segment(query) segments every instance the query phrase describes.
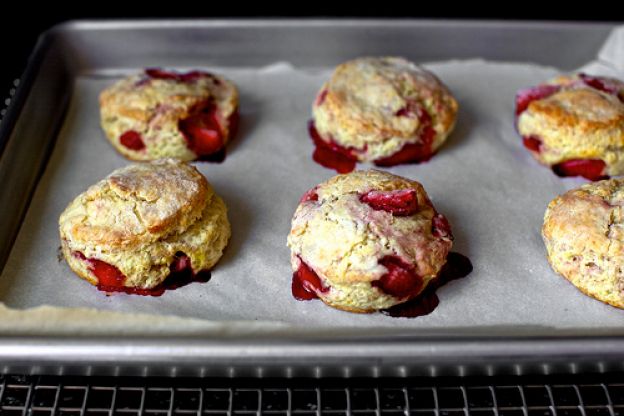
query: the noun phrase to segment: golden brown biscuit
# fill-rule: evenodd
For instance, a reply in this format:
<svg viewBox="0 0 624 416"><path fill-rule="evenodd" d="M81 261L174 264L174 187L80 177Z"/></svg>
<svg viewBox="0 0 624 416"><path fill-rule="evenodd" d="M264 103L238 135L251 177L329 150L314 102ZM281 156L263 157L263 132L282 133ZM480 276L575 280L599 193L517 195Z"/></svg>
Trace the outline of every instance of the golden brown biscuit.
<svg viewBox="0 0 624 416"><path fill-rule="evenodd" d="M238 118L238 93L236 87L229 81L219 76L201 71L179 73L155 69L148 69L141 73L121 80L103 91L100 96L101 125L111 143L121 154L130 159L143 161L171 157L186 161L197 160L222 161L225 155L225 146L235 132Z"/></svg>
<svg viewBox="0 0 624 416"><path fill-rule="evenodd" d="M300 299L317 297L330 306L347 311L366 313L388 308L414 298L437 276L445 262L452 243L450 227L445 217L435 211L421 183L376 170L368 170L337 176L308 191L302 199L294 215L288 242L291 252L291 262L293 270L293 293Z"/></svg>
<svg viewBox="0 0 624 416"><path fill-rule="evenodd" d="M546 210L542 232L548 255L548 260L555 271L563 276L584 293L601 301L624 309L624 217L622 208L624 204L624 179L612 179L585 185L580 188L569 191L553 200Z"/></svg>
<svg viewBox="0 0 624 416"><path fill-rule="evenodd" d="M370 161L382 167L405 163L426 161L437 151L454 127L458 104L444 84L432 73L402 58L394 57L367 57L345 62L336 68L330 80L321 87L313 106L313 119L310 125L310 132L317 146L314 157L317 162L345 173L353 169L356 161ZM332 158L324 153L337 155L352 162L344 166L331 162Z"/></svg>
<svg viewBox="0 0 624 416"><path fill-rule="evenodd" d="M153 289L159 286L171 273L185 270L197 273L211 269L221 256L230 236L230 226L227 218L225 204L214 192L204 177L193 167L175 159L164 159L149 163L132 165L115 171L74 199L61 215L59 222L62 251L70 267L81 277L107 291L121 290L125 288Z"/></svg>
<svg viewBox="0 0 624 416"><path fill-rule="evenodd" d="M545 84L519 91L516 97L516 124L524 144L537 161L552 168L554 172L560 176L582 176L591 180L603 179L611 175L624 175L624 84L616 79L579 74L574 76L560 76Z"/></svg>

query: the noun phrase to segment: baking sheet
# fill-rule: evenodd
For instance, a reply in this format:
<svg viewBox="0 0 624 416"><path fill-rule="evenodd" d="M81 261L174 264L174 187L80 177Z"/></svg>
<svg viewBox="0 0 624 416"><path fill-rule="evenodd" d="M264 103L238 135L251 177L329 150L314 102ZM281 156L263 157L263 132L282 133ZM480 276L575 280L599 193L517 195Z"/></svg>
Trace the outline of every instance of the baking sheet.
<svg viewBox="0 0 624 416"><path fill-rule="evenodd" d="M475 269L467 278L451 282L439 290L440 305L432 314L414 319L399 319L379 315L356 315L328 308L319 301L297 302L290 294L291 273L286 239L292 215L302 192L335 174L311 161L312 143L305 129L314 95L332 69L296 68L284 62L261 68L205 68L226 75L238 85L241 95L241 127L224 163L196 165L227 203L233 236L222 260L218 263L208 284L193 284L164 294L159 298L115 294L108 297L74 275L63 261L58 261L58 216L76 195L117 168L129 163L111 148L100 129L97 95L116 78L137 69L83 75L76 79L71 104L51 158L0 279L0 299L8 308L23 309L45 305L147 314L117 321L121 315L92 313L93 322L115 322L115 328L144 328L151 315L172 315L209 321L202 329L220 329L243 320L255 327L293 326L304 331L332 327L391 327L470 332L477 328L622 328L624 312L586 297L549 269L539 231L546 204L555 196L585 181L558 178L535 162L522 146L513 126L514 94L519 88L534 85L559 73L557 69L522 63L496 63L469 59L425 64L447 84L461 103L457 128L439 153L429 163L394 167L386 170L423 182L437 209L449 218L456 238L454 250L469 256ZM622 31L615 32L600 53L600 59L589 66L595 73L617 74L618 44L624 36ZM166 320L170 324L158 325L156 331L169 332L204 321ZM57 329L85 315L83 310L58 312ZM2 319L0 329L10 329L12 319Z"/></svg>

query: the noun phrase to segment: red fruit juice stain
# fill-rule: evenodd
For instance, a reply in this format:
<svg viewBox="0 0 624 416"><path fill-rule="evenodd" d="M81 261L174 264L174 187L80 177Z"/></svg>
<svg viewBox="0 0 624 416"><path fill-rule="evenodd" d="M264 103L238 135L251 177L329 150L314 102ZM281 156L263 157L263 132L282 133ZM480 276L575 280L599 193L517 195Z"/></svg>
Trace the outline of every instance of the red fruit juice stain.
<svg viewBox="0 0 624 416"><path fill-rule="evenodd" d="M322 166L334 170L339 173L349 173L355 169L357 158L352 150L344 147L331 140L329 142L322 139L315 126L313 121L311 120L308 125L309 133L314 143L315 147L313 155L313 160Z"/></svg>
<svg viewBox="0 0 624 416"><path fill-rule="evenodd" d="M430 314L439 304L439 299L435 291L450 281L465 277L471 273L473 269L472 263L467 257L455 252L450 252L447 257L447 261L435 280L429 283L427 287L419 295L405 303L381 311L382 314L393 317L414 318Z"/></svg>
<svg viewBox="0 0 624 416"><path fill-rule="evenodd" d="M168 290L173 290L194 282L206 283L211 279L211 273L207 270L203 270L196 273L192 270L190 258L181 252L176 253L174 260L170 266L170 275L159 285L150 289L146 289L129 287L123 286L126 278L116 267L100 260L87 258L80 252L74 252L75 256L88 263L89 270L98 278L98 282L97 286L98 290L108 293L119 292L143 296L153 296L157 297L162 295Z"/></svg>
<svg viewBox="0 0 624 416"><path fill-rule="evenodd" d="M555 174L561 177L567 177L580 176L592 181L595 181L610 178L604 172L606 165L604 161L597 159L573 159L552 166L552 169Z"/></svg>
<svg viewBox="0 0 624 416"><path fill-rule="evenodd" d="M360 201L368 205L375 210L381 210L386 211L395 216L410 216L417 212L418 208L417 192L412 189L404 189L406 190L384 191L370 191L360 196Z"/></svg>
<svg viewBox="0 0 624 416"><path fill-rule="evenodd" d="M316 291L324 292L328 291L328 288L323 287L319 277L302 259L300 265L297 271L293 273L291 288L293 297L298 300L303 301L310 300L318 298Z"/></svg>

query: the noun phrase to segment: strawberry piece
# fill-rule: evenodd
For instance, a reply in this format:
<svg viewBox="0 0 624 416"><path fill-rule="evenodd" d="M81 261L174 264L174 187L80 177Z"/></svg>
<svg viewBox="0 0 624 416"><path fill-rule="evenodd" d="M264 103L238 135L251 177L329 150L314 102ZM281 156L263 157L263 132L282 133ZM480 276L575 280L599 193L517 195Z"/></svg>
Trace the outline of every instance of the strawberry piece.
<svg viewBox="0 0 624 416"><path fill-rule="evenodd" d="M292 286L291 284L292 295L298 300L309 300L317 298L317 292L326 292L330 289L323 287L323 286L321 281L317 274L304 262L300 258L300 265L297 271L293 273Z"/></svg>
<svg viewBox="0 0 624 416"><path fill-rule="evenodd" d="M515 101L516 105L516 109L515 113L517 117L518 116L527 109L531 102L537 100L545 98L559 91L561 87L557 85L540 85L538 86L519 90L516 94Z"/></svg>
<svg viewBox="0 0 624 416"><path fill-rule="evenodd" d="M537 136L531 135L533 136L523 136L522 138L524 147L525 147L531 151L539 153L540 152L541 152L542 141Z"/></svg>
<svg viewBox="0 0 624 416"><path fill-rule="evenodd" d="M608 179L608 177L604 172L606 165L604 161L597 159L573 159L552 166L552 169L555 174L562 177L580 176L593 181Z"/></svg>
<svg viewBox="0 0 624 416"><path fill-rule="evenodd" d="M173 71L169 71L158 68L149 68L145 70L145 74L152 79L173 80L180 82L186 83L190 83L194 82L199 79L204 78L211 78L215 84L220 85L220 80L213 75L209 73L204 71L200 71L196 70L185 73L180 73Z"/></svg>
<svg viewBox="0 0 624 416"><path fill-rule="evenodd" d="M118 268L103 261L95 259L88 259L89 270L98 278L98 286L118 287L123 287L126 278Z"/></svg>
<svg viewBox="0 0 624 416"><path fill-rule="evenodd" d="M301 203L309 201L318 201L318 195L316 191L316 187L315 187L307 191L306 192L302 197L300 200L300 204Z"/></svg>
<svg viewBox="0 0 624 416"><path fill-rule="evenodd" d="M139 151L145 149L145 145L140 134L134 130L130 130L123 133L120 137L120 143L126 147L132 150Z"/></svg>
<svg viewBox="0 0 624 416"><path fill-rule="evenodd" d="M378 261L382 265L389 271L378 280L372 282L372 286L377 287L385 293L400 299L406 298L418 294L422 287L423 283L421 277L417 275L412 266L405 263L399 258L395 256L387 256Z"/></svg>
<svg viewBox="0 0 624 416"><path fill-rule="evenodd" d="M323 89L319 94L316 99L315 105L318 106L322 105L322 104L325 100L326 97L328 93L328 91L327 89Z"/></svg>
<svg viewBox="0 0 624 416"><path fill-rule="evenodd" d="M579 76L584 83L589 86L593 88L617 97L624 102L624 85L616 80L611 79L606 77L591 76L580 72Z"/></svg>
<svg viewBox="0 0 624 416"><path fill-rule="evenodd" d="M446 217L441 214L437 213L432 219L432 236L439 238L448 238L452 240L453 237L450 225Z"/></svg>
<svg viewBox="0 0 624 416"><path fill-rule="evenodd" d="M223 149L224 145L222 130L216 115L216 108L210 103L202 103L197 110L192 112L190 116L179 121L178 127L187 142L187 146L200 158L215 154Z"/></svg>
<svg viewBox="0 0 624 416"><path fill-rule="evenodd" d="M419 163L427 161L433 156L433 152L431 148L436 133L432 126L431 118L427 112L419 108L415 109L409 106L400 110L395 114L398 116L404 116L413 117L417 115L422 125L420 135L420 139L418 143L409 143L405 145L397 152L390 156L375 160L374 164L378 166L392 166L407 163Z"/></svg>
<svg viewBox="0 0 624 416"><path fill-rule="evenodd" d="M414 214L418 209L418 205L417 192L413 189L403 189L405 190L385 191L370 191L360 196L360 201L367 204L375 210L381 210L386 211L395 216L409 216Z"/></svg>
<svg viewBox="0 0 624 416"><path fill-rule="evenodd" d="M190 258L182 252L178 252L174 258L174 260L170 266L170 273L181 273L187 271L192 271L191 262Z"/></svg>
<svg viewBox="0 0 624 416"><path fill-rule="evenodd" d="M322 139L315 127L314 122L311 120L308 125L309 133L315 145L315 150L313 154L313 160L325 167L336 170L339 173L347 173L352 171L355 167L357 159L352 150L341 146L332 140L328 142Z"/></svg>

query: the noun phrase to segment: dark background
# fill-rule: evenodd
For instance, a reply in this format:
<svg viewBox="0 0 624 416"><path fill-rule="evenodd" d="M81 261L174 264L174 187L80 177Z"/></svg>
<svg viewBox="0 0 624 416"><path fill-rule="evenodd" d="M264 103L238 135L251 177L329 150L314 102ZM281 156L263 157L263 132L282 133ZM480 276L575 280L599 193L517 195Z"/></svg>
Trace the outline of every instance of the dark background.
<svg viewBox="0 0 624 416"><path fill-rule="evenodd" d="M2 47L2 58L0 66L0 97L4 97L12 86L13 80L19 77L24 68L38 36L47 29L61 22L77 19L160 18L222 18L237 17L252 18L275 17L315 17L342 18L346 17L365 18L381 17L401 19L406 18L461 19L601 21L624 21L624 14L605 7L592 7L590 3L580 6L545 9L545 2L507 1L494 6L489 2L464 2L457 4L436 0L404 2L398 1L390 2L381 0L376 3L363 1L359 4L351 2L328 1L252 2L238 2L230 0L211 1L183 0L160 2L107 1L99 3L95 0L64 4L60 1L46 7L26 0L5 0L5 4L0 7L0 40Z"/></svg>

